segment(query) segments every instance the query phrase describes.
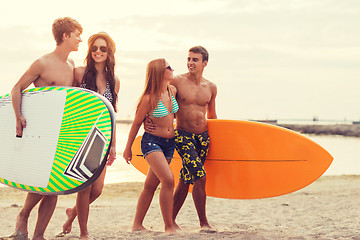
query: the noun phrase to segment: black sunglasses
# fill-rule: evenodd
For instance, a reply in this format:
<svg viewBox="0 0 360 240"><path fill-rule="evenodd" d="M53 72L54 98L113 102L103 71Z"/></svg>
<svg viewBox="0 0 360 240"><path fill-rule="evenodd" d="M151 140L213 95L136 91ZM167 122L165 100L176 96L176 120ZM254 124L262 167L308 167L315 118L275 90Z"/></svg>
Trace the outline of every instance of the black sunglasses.
<svg viewBox="0 0 360 240"><path fill-rule="evenodd" d="M165 68L171 71L173 71L173 70L170 65Z"/></svg>
<svg viewBox="0 0 360 240"><path fill-rule="evenodd" d="M91 51L94 52L96 52L99 48L101 52L106 53L107 51L107 47L105 46L101 46L99 47L94 45L91 47Z"/></svg>

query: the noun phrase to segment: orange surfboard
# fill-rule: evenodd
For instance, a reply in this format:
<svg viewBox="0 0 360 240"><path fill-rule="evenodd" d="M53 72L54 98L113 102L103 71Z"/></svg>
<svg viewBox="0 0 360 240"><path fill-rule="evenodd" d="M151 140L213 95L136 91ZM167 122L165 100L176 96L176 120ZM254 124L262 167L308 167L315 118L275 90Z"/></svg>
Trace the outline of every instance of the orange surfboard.
<svg viewBox="0 0 360 240"><path fill-rule="evenodd" d="M205 164L207 176L206 189L207 196L222 198L239 199L254 199L274 197L294 192L310 184L320 177L328 168L332 162L333 158L324 148L308 138L296 132L280 127L263 123L233 120L215 120L208 120L208 130L211 140L209 152ZM141 152L141 135L134 142L132 149L133 154L132 165L142 173L147 174L148 165ZM175 150L174 157L170 165L177 184L181 165L181 159Z"/></svg>

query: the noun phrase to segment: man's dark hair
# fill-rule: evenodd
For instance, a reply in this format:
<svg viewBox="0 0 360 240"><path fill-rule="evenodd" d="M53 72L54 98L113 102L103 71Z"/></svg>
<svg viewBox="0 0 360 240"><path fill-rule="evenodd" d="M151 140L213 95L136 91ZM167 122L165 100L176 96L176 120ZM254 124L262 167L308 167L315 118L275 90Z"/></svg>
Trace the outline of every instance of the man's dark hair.
<svg viewBox="0 0 360 240"><path fill-rule="evenodd" d="M190 48L189 52L198 53L202 54L202 59L203 63L204 61L208 61L209 57L209 54L207 50L205 50L207 49L201 46L196 46L191 48Z"/></svg>

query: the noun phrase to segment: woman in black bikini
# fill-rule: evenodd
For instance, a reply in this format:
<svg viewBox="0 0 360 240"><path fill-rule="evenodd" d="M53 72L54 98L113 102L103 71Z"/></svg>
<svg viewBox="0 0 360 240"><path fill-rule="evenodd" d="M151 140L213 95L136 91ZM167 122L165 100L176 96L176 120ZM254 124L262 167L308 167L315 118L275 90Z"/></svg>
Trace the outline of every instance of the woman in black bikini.
<svg viewBox="0 0 360 240"><path fill-rule="evenodd" d="M102 95L110 101L116 111L117 96L120 88L120 80L114 75L115 61L114 53L116 49L115 44L111 37L107 33L101 32L91 36L88 41L88 53L85 60L86 66L84 67L79 67L75 69L75 80L74 85L77 86L95 91ZM63 226L63 233L66 234L70 232L73 220L78 216L80 231L80 235L81 239L88 239L87 223L89 212L89 205L100 196L103 188L106 170L106 166L98 179L88 188L78 193L77 197L76 204L73 208L68 208L66 212L68 219ZM114 134L112 143L107 161L107 165L111 165L116 158L116 134Z"/></svg>

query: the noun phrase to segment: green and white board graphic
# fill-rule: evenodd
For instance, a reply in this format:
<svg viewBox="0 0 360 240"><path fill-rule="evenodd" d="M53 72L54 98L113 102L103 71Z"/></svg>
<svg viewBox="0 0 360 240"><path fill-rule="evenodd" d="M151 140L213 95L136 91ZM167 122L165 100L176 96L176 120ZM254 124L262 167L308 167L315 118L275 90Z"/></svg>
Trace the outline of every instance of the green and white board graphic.
<svg viewBox="0 0 360 240"><path fill-rule="evenodd" d="M85 89L61 87L42 87L27 90L23 92L22 103L22 113L26 120L27 126L23 130L23 137L16 137L16 121L11 102L10 94L0 96L0 182L9 186L32 192L57 195L74 193L86 188L94 182L104 168L114 132L115 120L114 112L111 103L101 95Z"/></svg>

